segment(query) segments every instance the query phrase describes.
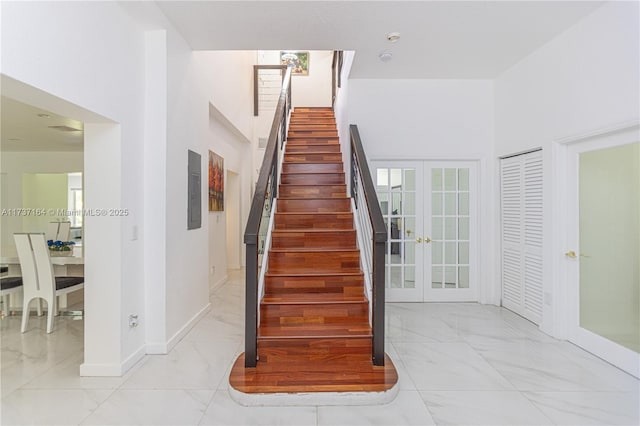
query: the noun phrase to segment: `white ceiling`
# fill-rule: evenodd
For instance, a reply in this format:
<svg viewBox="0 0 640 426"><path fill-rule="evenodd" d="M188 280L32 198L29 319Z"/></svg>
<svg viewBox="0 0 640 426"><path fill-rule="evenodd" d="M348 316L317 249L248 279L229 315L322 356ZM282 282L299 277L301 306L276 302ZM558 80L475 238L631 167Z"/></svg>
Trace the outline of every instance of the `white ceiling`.
<svg viewBox="0 0 640 426"><path fill-rule="evenodd" d="M355 50L356 55L350 78L445 78L492 79L574 24L601 5L603 1L299 1L226 1L208 0L204 1L160 1L156 3L194 50ZM1 151L78 151L83 149L83 123L1 96ZM394 54L392 61L383 64L377 56L384 49ZM385 35L390 32L401 32L401 39L394 44L388 42ZM53 129L49 126L67 126L81 130L69 132ZM133 10L136 3L122 2L122 7ZM50 118L37 117L46 113ZM145 19L139 13L136 19Z"/></svg>
<svg viewBox="0 0 640 426"><path fill-rule="evenodd" d="M23 152L36 151L83 151L83 123L79 121L58 115L17 101L2 95L0 99L1 122L1 148L3 152L12 152L19 151ZM51 126L66 126L68 129L61 130L53 128ZM70 129L79 129L71 132ZM43 118L37 114L45 115Z"/></svg>
<svg viewBox="0 0 640 426"><path fill-rule="evenodd" d="M194 50L356 50L351 78L435 78L494 79L507 69L602 5L602 1L224 1L160 1L156 3ZM393 60L383 64L377 57L383 49L393 53ZM401 38L395 45L388 42L385 35L390 32L401 32Z"/></svg>

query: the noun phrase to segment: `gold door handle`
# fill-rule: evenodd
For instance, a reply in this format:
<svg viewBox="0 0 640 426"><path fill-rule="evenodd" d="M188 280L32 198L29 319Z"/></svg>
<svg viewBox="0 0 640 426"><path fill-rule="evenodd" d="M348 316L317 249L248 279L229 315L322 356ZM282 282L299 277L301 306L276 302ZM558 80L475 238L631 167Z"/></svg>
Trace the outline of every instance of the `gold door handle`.
<svg viewBox="0 0 640 426"><path fill-rule="evenodd" d="M565 253L565 256L570 258L572 259L576 259L577 257L576 252L572 250Z"/></svg>
<svg viewBox="0 0 640 426"><path fill-rule="evenodd" d="M407 230L405 231L408 237L409 236L410 236L412 232L411 230Z"/></svg>
<svg viewBox="0 0 640 426"><path fill-rule="evenodd" d="M421 243L422 242L422 238L417 238L416 241L417 243Z"/></svg>
<svg viewBox="0 0 640 426"><path fill-rule="evenodd" d="M428 237L426 237L424 241L425 241L426 244L430 243L432 240Z"/></svg>

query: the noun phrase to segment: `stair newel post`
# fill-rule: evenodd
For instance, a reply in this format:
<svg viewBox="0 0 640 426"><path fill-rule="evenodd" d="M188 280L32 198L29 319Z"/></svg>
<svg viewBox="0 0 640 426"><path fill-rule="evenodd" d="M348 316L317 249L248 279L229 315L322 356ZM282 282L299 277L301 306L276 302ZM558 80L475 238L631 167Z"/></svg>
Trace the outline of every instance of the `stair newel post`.
<svg viewBox="0 0 640 426"><path fill-rule="evenodd" d="M258 238L256 234L249 242L245 238L246 250L246 282L245 335L245 367L250 368L255 367L257 362L257 325L258 277Z"/></svg>
<svg viewBox="0 0 640 426"><path fill-rule="evenodd" d="M385 328L385 262L386 240L386 233L381 236L376 233L374 236L373 259L373 282L372 286L373 310L372 327L373 337L372 341L373 353L373 364L379 366L383 366L385 354L384 350Z"/></svg>

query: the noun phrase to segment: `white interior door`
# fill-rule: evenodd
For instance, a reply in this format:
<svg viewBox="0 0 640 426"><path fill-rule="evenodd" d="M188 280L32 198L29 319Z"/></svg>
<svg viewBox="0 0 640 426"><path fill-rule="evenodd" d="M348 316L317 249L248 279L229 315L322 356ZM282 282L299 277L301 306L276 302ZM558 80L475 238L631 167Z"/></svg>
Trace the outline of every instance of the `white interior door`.
<svg viewBox="0 0 640 426"><path fill-rule="evenodd" d="M501 159L501 229L502 305L537 324L541 324L543 307L543 174L542 151L538 151Z"/></svg>
<svg viewBox="0 0 640 426"><path fill-rule="evenodd" d="M422 183L423 179L423 168L421 162L393 162L376 163L372 169L376 180L377 193L382 212L387 229L387 246L385 260L385 269L386 297L387 301L421 301L423 294L423 285L422 244L418 244L418 239L423 233L422 207L423 203Z"/></svg>
<svg viewBox="0 0 640 426"><path fill-rule="evenodd" d="M568 242L565 256L569 270L570 340L611 363L638 377L640 373L640 146L638 141L637 132L621 133L596 138L570 146L568 158L570 217L576 219L568 231Z"/></svg>
<svg viewBox="0 0 640 426"><path fill-rule="evenodd" d="M477 301L476 278L478 274L476 259L477 200L476 177L476 162L425 162L425 189L430 194L426 199L424 216L425 224L425 238L424 242L426 246L424 263L427 270L425 275L429 278L424 290L424 301Z"/></svg>
<svg viewBox="0 0 640 426"><path fill-rule="evenodd" d="M478 268L476 263L477 243L477 198L476 179L477 170L475 162L445 161L441 162L423 161L385 161L372 163L376 180L378 196L387 227L388 239L386 258L386 292L388 301L477 301L476 279Z"/></svg>

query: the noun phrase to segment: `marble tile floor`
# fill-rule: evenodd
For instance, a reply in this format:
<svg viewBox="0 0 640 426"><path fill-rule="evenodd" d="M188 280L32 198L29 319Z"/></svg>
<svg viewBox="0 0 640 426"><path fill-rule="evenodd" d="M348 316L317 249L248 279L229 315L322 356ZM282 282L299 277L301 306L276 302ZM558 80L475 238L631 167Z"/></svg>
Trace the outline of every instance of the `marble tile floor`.
<svg viewBox="0 0 640 426"><path fill-rule="evenodd" d="M212 309L169 354L147 356L122 378L78 377L78 370L83 358L83 322L63 317L56 320L54 333L46 335L44 319L32 318L27 333L19 334L20 317L5 318L1 323L1 425L318 425L638 425L640 421L640 381L568 343L555 340L538 331L533 324L502 308L475 304L423 304L395 303L387 305L387 350L399 372L399 392L396 400L386 405L372 406L243 407L233 401L228 394L228 371L243 345L243 284L241 271L231 271L229 281L211 292Z"/></svg>

